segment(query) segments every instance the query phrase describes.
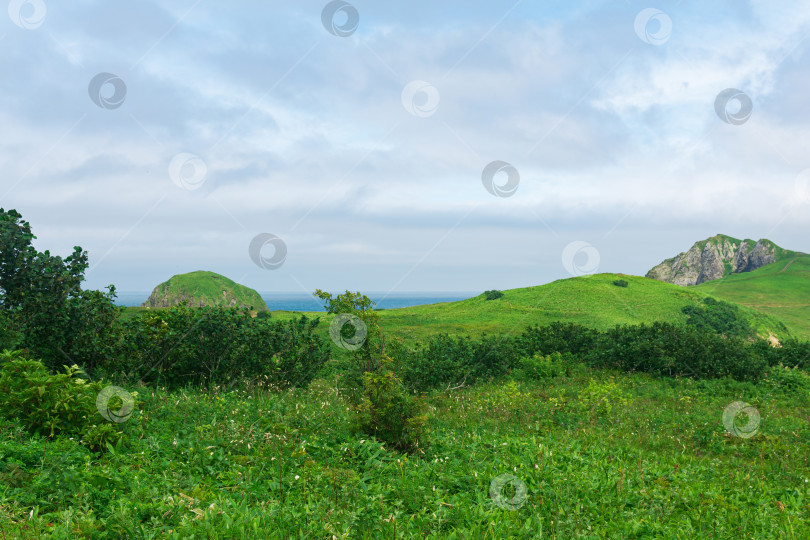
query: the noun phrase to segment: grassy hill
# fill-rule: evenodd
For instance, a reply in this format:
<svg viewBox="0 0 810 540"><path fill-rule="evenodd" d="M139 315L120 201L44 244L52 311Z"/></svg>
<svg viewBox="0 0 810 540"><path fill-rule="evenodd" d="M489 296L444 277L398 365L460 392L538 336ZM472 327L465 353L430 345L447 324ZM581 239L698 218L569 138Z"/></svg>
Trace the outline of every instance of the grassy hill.
<svg viewBox="0 0 810 540"><path fill-rule="evenodd" d="M621 324L636 324L655 321L685 322L686 318L681 311L684 306L696 304L710 294L706 291L683 287L642 277L608 273L560 280L544 285L503 291L505 296L495 300L486 300L483 294L466 300L380 311L380 323L387 335L413 341L443 332L476 336L482 333L518 333L528 325L542 325L557 321L576 323L602 330ZM742 307L743 312L763 337L773 334L781 339L789 335L781 321L748 307ZM293 312L273 312L273 316L282 319L294 316ZM332 316L310 311L307 316L319 316L328 323ZM615 286L613 282L620 279L629 282L627 287Z"/></svg>
<svg viewBox="0 0 810 540"><path fill-rule="evenodd" d="M176 275L155 288L143 307L166 307L185 304L196 306L246 307L256 311L270 311L258 292L237 283L224 276L208 271L196 271L188 273Z"/></svg>
<svg viewBox="0 0 810 540"><path fill-rule="evenodd" d="M737 303L777 318L784 322L792 335L810 340L810 255L797 255L797 256L768 265L751 272L730 275L718 280L704 283L689 289L714 296L719 299Z"/></svg>

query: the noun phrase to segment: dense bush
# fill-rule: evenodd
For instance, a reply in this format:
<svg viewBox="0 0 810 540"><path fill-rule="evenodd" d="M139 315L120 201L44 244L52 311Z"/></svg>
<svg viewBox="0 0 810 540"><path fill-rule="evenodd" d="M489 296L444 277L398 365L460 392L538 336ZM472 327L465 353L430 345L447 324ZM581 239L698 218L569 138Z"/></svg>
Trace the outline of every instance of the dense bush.
<svg viewBox="0 0 810 540"><path fill-rule="evenodd" d="M172 387L188 385L234 384L245 378L261 378L278 387L306 386L314 377L318 369L328 358L328 350L325 342L314 331L320 319L309 319L304 316L296 320L286 321L252 318L247 310L213 307L192 308L180 306L158 311L147 311L124 323L124 339L119 348L117 361L106 364L102 369L105 373L122 375L131 380L160 383Z"/></svg>
<svg viewBox="0 0 810 540"><path fill-rule="evenodd" d="M709 297L703 299L703 307L696 305L683 306L682 311L687 317L687 324L702 330L707 330L730 336L743 337L751 337L755 335L755 330L741 313L738 306Z"/></svg>
<svg viewBox="0 0 810 540"><path fill-rule="evenodd" d="M615 280L611 283L615 286L624 288L628 287L628 281L621 279L617 279L619 280Z"/></svg>
<svg viewBox="0 0 810 540"><path fill-rule="evenodd" d="M772 347L766 340L761 340L755 345L758 351L770 366L775 366L781 364L789 368L797 367L806 371L810 371L810 342L805 342L794 339L786 339L777 347Z"/></svg>
<svg viewBox="0 0 810 540"><path fill-rule="evenodd" d="M473 340L468 337L440 334L434 338L413 348L402 347L392 352L397 368L402 374L403 380L407 386L413 389L420 390L442 386L455 387L498 377L508 373L517 366L522 354L516 339L509 337L500 337L484 336L479 340Z"/></svg>
<svg viewBox="0 0 810 540"><path fill-rule="evenodd" d="M30 432L48 437L62 436L75 437L92 449L103 449L108 442L114 444L124 435L115 424L102 417L97 408L97 397L106 385L100 382L89 382L81 377L82 373L78 366L64 367L64 373L51 374L41 362L24 358L19 352L3 351L0 355L0 414L10 419L18 419Z"/></svg>
<svg viewBox="0 0 810 540"><path fill-rule="evenodd" d="M687 326L679 326L667 323L657 322L650 325L618 326L601 334L596 347L586 359L590 364L599 367L612 368L627 372L639 371L668 376L685 376L699 378L731 377L740 380L755 380L761 375L766 364L764 359L743 339L724 336Z"/></svg>
<svg viewBox="0 0 810 540"><path fill-rule="evenodd" d="M520 380L538 380L549 379L566 374L567 360L562 353L556 352L549 355L543 355L537 352L532 356L527 356L520 359L515 374ZM565 357L571 357L570 353L565 353Z"/></svg>
<svg viewBox="0 0 810 540"><path fill-rule="evenodd" d="M489 290L484 292L485 299L488 300L495 300L500 298L504 296L503 292L499 290Z"/></svg>
<svg viewBox="0 0 810 540"><path fill-rule="evenodd" d="M424 427L427 419L422 402L409 394L398 377L391 371L373 373L368 372L363 375L362 398L356 409L355 425L357 430L388 444L401 451L411 451L425 442Z"/></svg>
<svg viewBox="0 0 810 540"><path fill-rule="evenodd" d="M416 390L444 387L452 387L497 377L519 368L522 377L532 372L541 376L547 369L540 358L557 353L566 358L566 372L570 372L573 357L579 359L581 364L627 372L644 372L671 377L682 376L698 378L731 377L738 380L757 380L766 366L782 363L791 367L807 361L805 355L810 347L793 341L781 349L774 349L761 340L754 343L740 337L726 336L707 329L657 322L649 325L618 326L603 332L573 324L555 323L541 327L529 327L520 336L484 337L477 340L466 337L440 335L415 347L399 346L391 352L407 386Z"/></svg>

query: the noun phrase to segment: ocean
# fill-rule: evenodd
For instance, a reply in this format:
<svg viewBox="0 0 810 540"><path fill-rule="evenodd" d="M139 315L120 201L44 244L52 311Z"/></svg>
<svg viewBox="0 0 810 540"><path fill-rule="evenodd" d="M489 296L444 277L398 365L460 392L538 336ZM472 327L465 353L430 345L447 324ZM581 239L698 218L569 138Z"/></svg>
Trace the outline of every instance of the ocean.
<svg viewBox="0 0 810 540"><path fill-rule="evenodd" d="M377 303L376 309L389 309L462 300L476 296L482 292L365 292L367 296ZM306 293L269 292L259 293L272 311L280 310L293 311L324 311L323 307L319 300ZM150 292L128 291L117 291L116 304L120 306L140 306L149 296Z"/></svg>

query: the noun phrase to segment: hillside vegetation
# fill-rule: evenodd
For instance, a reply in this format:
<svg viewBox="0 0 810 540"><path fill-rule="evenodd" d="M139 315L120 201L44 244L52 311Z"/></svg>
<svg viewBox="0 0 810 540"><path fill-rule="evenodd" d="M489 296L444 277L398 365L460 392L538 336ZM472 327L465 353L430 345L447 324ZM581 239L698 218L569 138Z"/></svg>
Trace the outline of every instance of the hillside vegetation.
<svg viewBox="0 0 810 540"><path fill-rule="evenodd" d="M785 324L792 335L804 339L810 339L810 255L800 255L771 264L751 272L730 275L722 279L701 284L691 289L751 308L768 315L777 318Z"/></svg>
<svg viewBox="0 0 810 540"><path fill-rule="evenodd" d="M379 311L381 326L387 335L400 338L408 342L423 340L441 333L478 336L483 332L491 334L506 334L518 332L529 325L544 325L553 322L574 323L603 331L619 324L637 324L658 321L685 324L687 317L681 310L686 306L700 305L703 298L710 296L707 291L687 288L642 277L606 273L560 280L544 285L503 291L503 297L487 301L485 293L466 300ZM778 318L763 314L749 307L743 307L741 311L762 338L772 334L780 339L792 335ZM296 316L291 312L273 312L273 317L287 319ZM308 312L309 317L322 317L328 324L332 317L322 313ZM620 280L627 282L627 287L617 286L613 283Z"/></svg>
<svg viewBox="0 0 810 540"><path fill-rule="evenodd" d="M197 271L188 273L176 275L156 287L143 306L148 307L168 307L178 305L188 305L193 307L212 306L247 308L259 312L265 312L269 310L265 302L257 292L245 286L238 284L226 277L209 271Z"/></svg>

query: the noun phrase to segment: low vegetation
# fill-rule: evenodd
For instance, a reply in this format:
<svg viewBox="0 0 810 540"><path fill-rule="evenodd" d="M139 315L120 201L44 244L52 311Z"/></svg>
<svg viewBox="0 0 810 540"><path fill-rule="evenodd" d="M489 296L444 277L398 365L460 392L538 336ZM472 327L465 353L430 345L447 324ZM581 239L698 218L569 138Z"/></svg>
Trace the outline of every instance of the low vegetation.
<svg viewBox="0 0 810 540"><path fill-rule="evenodd" d="M0 340L0 430L0 538L504 538L508 537L595 538L804 538L810 536L810 423L810 343L785 336L779 348L756 334L773 320L753 317L750 311L688 290L678 294L627 275L617 291L614 274L561 282L543 290L552 301L537 309L537 291L509 291L493 303L484 295L457 304L455 313L444 305L379 313L364 294L315 292L328 312L322 317L254 317L245 309L177 307L142 311L124 319L112 303L114 288L106 292L79 290L87 256L78 248L70 261L35 252L29 227L16 213L0 211L0 244L18 255L0 260ZM605 323L614 307L590 314L586 325L571 320L528 325L524 317L539 308L550 318L570 284L590 295L569 297L568 313L589 309L601 298L620 296L635 318L639 312L677 313L670 321ZM435 320L455 320L480 309L478 332L427 332ZM666 303L663 309L634 304L645 290ZM422 335L392 335L387 324L404 321Z"/></svg>

